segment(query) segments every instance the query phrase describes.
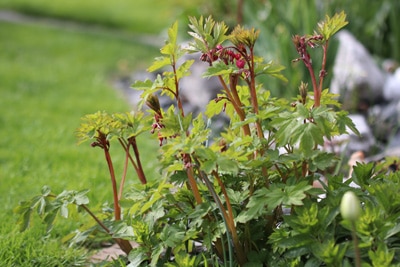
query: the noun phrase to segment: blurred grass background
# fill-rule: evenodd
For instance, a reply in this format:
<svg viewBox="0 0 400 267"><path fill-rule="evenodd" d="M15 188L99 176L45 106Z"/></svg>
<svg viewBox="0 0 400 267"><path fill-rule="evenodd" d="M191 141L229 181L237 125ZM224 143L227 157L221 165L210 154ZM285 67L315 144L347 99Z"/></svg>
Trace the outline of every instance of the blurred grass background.
<svg viewBox="0 0 400 267"><path fill-rule="evenodd" d="M109 179L101 150L93 150L87 143L77 146L74 133L83 115L101 110L112 112L123 112L131 109L121 93L113 89L112 78L146 68L163 44L148 45L143 43L139 36L150 34L159 37L172 22L179 19L183 40L188 15L214 15L216 20L224 20L233 27L238 19L237 0L222 1L144 0L87 1L13 0L0 0L0 10L12 10L40 18L49 18L76 23L77 27L71 27L63 23L55 25L41 24L0 22L0 128L0 200L3 205L3 211L0 215L0 266L78 266L84 264L85 250L78 248L66 249L60 239L80 225L79 221L58 219L59 223L50 236L44 236L44 228L37 220L31 229L20 235L15 226L15 216L12 211L18 202L39 193L43 185L49 185L56 193L65 189L81 189L90 188L91 205L98 207L105 201L111 201ZM334 0L326 1L308 0L300 1L280 0L243 0L243 24L260 29L261 33L257 48L261 55L286 66L285 74L291 82L286 85L274 80L264 81L265 86L273 91L274 96L294 97L299 80L305 79L303 65L290 63L297 55L291 43L291 35L312 33L317 21L321 20L326 14L333 15L335 11L346 10L350 24L347 28L378 58L392 58L400 61L399 1L392 0L372 1L362 0L356 1ZM146 136L141 145L147 171L154 170L151 160L157 145ZM333 62L334 48L328 64Z"/></svg>

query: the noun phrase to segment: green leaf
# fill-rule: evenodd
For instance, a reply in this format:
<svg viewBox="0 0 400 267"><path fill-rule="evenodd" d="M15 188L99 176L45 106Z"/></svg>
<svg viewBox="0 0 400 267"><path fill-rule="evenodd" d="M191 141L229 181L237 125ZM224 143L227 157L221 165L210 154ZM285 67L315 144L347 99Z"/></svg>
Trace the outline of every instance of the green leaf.
<svg viewBox="0 0 400 267"><path fill-rule="evenodd" d="M230 117L232 117L234 113L234 109L232 104L227 100L226 96L222 94L218 94L217 97L218 101L214 100L212 100L208 103L206 107L205 114L208 118L212 118L213 116L221 114L223 112Z"/></svg>
<svg viewBox="0 0 400 267"><path fill-rule="evenodd" d="M230 158L226 157L223 155L219 155L216 161L217 165L218 165L219 171L229 173L233 173L231 174L236 175L237 174L239 170L237 162Z"/></svg>
<svg viewBox="0 0 400 267"><path fill-rule="evenodd" d="M332 153L322 152L318 150L317 150L315 154L311 158L311 162L310 160L309 167L310 171L315 172L318 170L322 170L323 171L337 163L337 159L335 155Z"/></svg>
<svg viewBox="0 0 400 267"><path fill-rule="evenodd" d="M352 179L352 180L362 188L363 188L368 185L369 185L369 182L373 175L374 171L375 163L373 162L367 163L363 163L357 162L355 166L353 166Z"/></svg>
<svg viewBox="0 0 400 267"><path fill-rule="evenodd" d="M149 131L151 128L151 124L152 118L149 116L145 116L144 112L138 111L130 111L132 112L118 113L113 114L114 120L119 123L119 136L128 139L132 137L136 137L145 132Z"/></svg>
<svg viewBox="0 0 400 267"><path fill-rule="evenodd" d="M279 241L277 245L282 248L290 249L295 248L304 247L312 244L316 241L315 240L311 235L307 234L299 234Z"/></svg>
<svg viewBox="0 0 400 267"><path fill-rule="evenodd" d="M48 196L51 192L51 190L49 186L43 186L42 190L41 191L42 196Z"/></svg>
<svg viewBox="0 0 400 267"><path fill-rule="evenodd" d="M302 122L295 116L291 113L287 112L280 114L280 116L272 120L272 124L277 128L276 137L277 145L282 146L289 144L294 144L294 141L292 137L298 132L297 136L299 137L302 134L302 130L298 131L299 127L304 127Z"/></svg>
<svg viewBox="0 0 400 267"><path fill-rule="evenodd" d="M156 245L152 248L151 255L151 259L150 266L152 267L156 267L159 260L161 254L163 253L164 249L163 245L161 243Z"/></svg>
<svg viewBox="0 0 400 267"><path fill-rule="evenodd" d="M160 234L160 239L164 244L165 245L172 248L180 244L184 241L185 233L185 231L174 225L170 225L165 227L164 227L161 233Z"/></svg>
<svg viewBox="0 0 400 267"><path fill-rule="evenodd" d="M398 234L399 232L400 234L400 223L397 223L397 224L389 229L386 233L385 238L384 236L385 240L386 240L394 235Z"/></svg>
<svg viewBox="0 0 400 267"><path fill-rule="evenodd" d="M269 189L269 192L266 194L267 202L270 208L274 209L277 206L282 204L287 206L296 205L300 206L304 204L302 200L306 198L306 191L312 188L312 186L308 185L306 181L304 181L294 185L289 185L277 186Z"/></svg>
<svg viewBox="0 0 400 267"><path fill-rule="evenodd" d="M344 133L348 133L348 129L349 129L355 134L359 136L360 136L360 134L358 130L352 120L348 117L348 113L347 112L342 110L342 111L337 112L337 121L336 123L338 127L339 131L340 134Z"/></svg>
<svg viewBox="0 0 400 267"><path fill-rule="evenodd" d="M177 55L177 51L179 46L177 45L178 27L178 23L176 22L174 22L172 26L168 29L168 40L165 46L160 49L161 53L165 55L168 55L176 61L178 59Z"/></svg>
<svg viewBox="0 0 400 267"><path fill-rule="evenodd" d="M214 61L211 67L207 68L206 72L203 75L203 77L208 78L215 76L229 75L230 74L238 70L234 65L228 65L226 64L222 61Z"/></svg>
<svg viewBox="0 0 400 267"><path fill-rule="evenodd" d="M311 114L309 109L302 104L301 103L297 103L296 107L296 111L301 119L307 119L311 117Z"/></svg>
<svg viewBox="0 0 400 267"><path fill-rule="evenodd" d="M251 196L250 196L248 204L246 206L246 210L244 210L236 217L236 221L241 223L245 223L262 215L267 213L275 208L274 204L271 204L271 202L267 201L267 197L270 192L269 190L265 188L261 188L254 192L255 193ZM268 204L268 209L267 207Z"/></svg>
<svg viewBox="0 0 400 267"><path fill-rule="evenodd" d="M78 192L77 192L74 197L74 203L77 205L85 205L89 204L89 199L86 194L90 191L88 190L83 190Z"/></svg>
<svg viewBox="0 0 400 267"><path fill-rule="evenodd" d="M189 50L195 52L209 53L209 49L212 49L223 42L228 39L228 36L226 35L228 28L224 22L215 22L211 16L205 19L202 15L198 20L194 17L189 17L190 22L189 27L192 31L188 33L194 38L194 42L191 43Z"/></svg>
<svg viewBox="0 0 400 267"><path fill-rule="evenodd" d="M132 250L131 251L128 256L129 261L130 263L126 266L129 267L140 267L143 261L149 260L148 252L144 249L146 248L141 248L139 245L139 247Z"/></svg>
<svg viewBox="0 0 400 267"><path fill-rule="evenodd" d="M48 233L52 230L56 216L57 216L57 210L55 210L51 212L46 214L46 216L44 218L44 222L45 222L47 226L46 229L47 233Z"/></svg>
<svg viewBox="0 0 400 267"><path fill-rule="evenodd" d="M284 254L285 257L290 258L297 258L299 257L310 253L310 248L309 250L308 246L303 246L301 247L288 249Z"/></svg>
<svg viewBox="0 0 400 267"><path fill-rule="evenodd" d="M46 209L46 205L47 203L45 198L43 197L41 197L39 203L37 211L40 216L43 215Z"/></svg>
<svg viewBox="0 0 400 267"><path fill-rule="evenodd" d="M384 244L379 244L378 248L374 250L370 250L368 251L368 255L371 260L372 264L372 266L381 267L386 267L392 266L392 261L394 257L395 253L395 250L389 250L387 246Z"/></svg>
<svg viewBox="0 0 400 267"><path fill-rule="evenodd" d="M167 266L174 266L187 267L198 266L198 264L195 264L196 260L196 257L186 253L186 252L181 251L173 256L175 256L175 264L173 265L164 265Z"/></svg>
<svg viewBox="0 0 400 267"><path fill-rule="evenodd" d="M320 129L314 124L310 123L306 123L303 127L299 127L299 131L302 130L302 133L299 140L300 142L300 150L307 156L311 155L311 151L315 149L317 145L322 145L324 141L323 139L323 135Z"/></svg>
<svg viewBox="0 0 400 267"><path fill-rule="evenodd" d="M19 230L22 232L26 230L29 226L31 218L32 209L29 208L25 209L27 208L19 210L20 215L21 214L18 220Z"/></svg>
<svg viewBox="0 0 400 267"><path fill-rule="evenodd" d="M191 74L190 70L189 70L192 65L194 62L194 60L187 60L179 66L176 72L176 76L179 81L182 77L190 76L189 75Z"/></svg>
<svg viewBox="0 0 400 267"><path fill-rule="evenodd" d="M338 13L336 13L331 19L327 14L325 20L318 23L318 27L317 28L319 33L323 36L325 40L329 40L333 35L349 23L346 20L346 15L343 10L342 12Z"/></svg>
<svg viewBox="0 0 400 267"><path fill-rule="evenodd" d="M63 203L65 204L61 205L60 210L60 215L65 218L68 218L69 213L68 208L68 203Z"/></svg>
<svg viewBox="0 0 400 267"><path fill-rule="evenodd" d="M152 207L162 196L159 192L155 192L147 202L143 204L140 210L141 215L142 214L144 213Z"/></svg>
<svg viewBox="0 0 400 267"><path fill-rule="evenodd" d="M153 81L152 81L148 79L144 80L146 81L136 81L130 86L134 89L139 90L147 90L153 88Z"/></svg>
<svg viewBox="0 0 400 267"><path fill-rule="evenodd" d="M166 66L171 65L171 59L168 57L157 57L153 62L153 64L149 67L148 67L147 71L149 72L153 72L162 68ZM132 86L137 88L139 87L137 86Z"/></svg>
<svg viewBox="0 0 400 267"><path fill-rule="evenodd" d="M283 81L284 82L288 82L288 80L282 73L282 72L285 68L284 66L277 64L273 63L273 61L271 61L265 64L258 64L256 65L255 72L257 76L260 75L265 74L279 79Z"/></svg>

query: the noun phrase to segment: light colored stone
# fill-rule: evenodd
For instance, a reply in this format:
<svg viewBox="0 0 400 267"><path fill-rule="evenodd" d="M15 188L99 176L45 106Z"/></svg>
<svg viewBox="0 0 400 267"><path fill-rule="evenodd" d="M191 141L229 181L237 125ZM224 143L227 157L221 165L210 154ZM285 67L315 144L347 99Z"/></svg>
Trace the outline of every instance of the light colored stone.
<svg viewBox="0 0 400 267"><path fill-rule="evenodd" d="M344 29L337 34L337 37L339 44L333 69L333 76L330 87L331 92L340 95L340 99L346 109L351 110L359 109L358 104L362 101L373 103L382 99L383 86L385 82L385 75L373 58L368 52L366 48L349 32Z"/></svg>

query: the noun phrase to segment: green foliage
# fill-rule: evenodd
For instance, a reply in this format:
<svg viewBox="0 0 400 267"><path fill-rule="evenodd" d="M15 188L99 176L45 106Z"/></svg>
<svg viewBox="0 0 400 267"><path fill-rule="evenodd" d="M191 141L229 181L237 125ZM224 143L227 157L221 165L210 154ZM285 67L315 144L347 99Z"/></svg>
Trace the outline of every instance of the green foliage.
<svg viewBox="0 0 400 267"><path fill-rule="evenodd" d="M199 20L194 17L189 18L190 23L189 26L192 31L188 33L194 38L193 51L200 51L203 53L208 53L210 50L215 48L219 44L223 43L228 38L227 34L228 28L224 22L215 22L211 16L205 19L201 16Z"/></svg>
<svg viewBox="0 0 400 267"><path fill-rule="evenodd" d="M325 40L329 40L333 35L348 24L346 20L346 15L343 10L340 14L336 14L331 18L328 16L326 16L326 19L318 24L318 32L323 36Z"/></svg>
<svg viewBox="0 0 400 267"><path fill-rule="evenodd" d="M42 194L34 197L29 201L20 203L18 207L15 212L19 214L24 219L20 221L20 230L23 231L29 226L30 221L32 212L36 209L39 216L44 216L43 220L47 225L47 231L50 231L53 225L55 217L59 213L63 218L68 218L69 214L69 210L68 207L70 204L74 204L78 206L85 205L89 204L89 200L86 195L89 190L78 191L64 191L56 196L51 194L51 190L46 185L42 190Z"/></svg>
<svg viewBox="0 0 400 267"><path fill-rule="evenodd" d="M397 190L399 173L388 175L374 170L373 165L357 165L348 183L343 183L343 177L334 174L337 155L323 151L324 141L351 130L357 131L345 112L337 110L340 106L322 85L329 38L346 24L344 12L327 18L319 24L321 34L292 37L295 47L311 76L313 89L310 93L305 82L299 85L300 96L293 102L272 98L270 92L255 79L261 73L280 79L282 67L271 65L255 55L255 44L259 37L258 31L237 26L228 37L226 24L216 22L210 17L190 18L190 34L194 39L187 51L177 43L178 27L176 22L168 31L168 39L149 71L163 70L154 81L137 82L132 86L143 91L143 101L150 109L148 113L112 114L101 112L85 116L77 133L81 141L94 140L92 146L103 150L109 170L113 192L113 209L106 214L114 213L114 217L93 214L87 207L86 191L79 192L69 191L54 197L46 187L40 196L22 204L19 209L24 227L33 209L45 218L59 211L64 217L68 215L67 205L74 204L86 210L95 220L120 246L128 254L129 266L334 266L358 264L360 259L366 264L390 264L398 259L396 248L399 234ZM180 80L188 74L192 61L184 61L182 55L197 51L202 61L209 66L204 76L218 78L221 84L221 92L207 107L206 113L209 120L222 111L230 120L222 134L213 134L214 130L201 113L196 117L185 113L180 93ZM149 129L158 136L160 148L158 157L154 157L155 165L160 168L159 176L151 181L146 180L136 142L137 135ZM351 221L341 218L339 205L343 195L350 190L349 182L359 185L361 189L353 189L363 204L360 216ZM124 173L120 182L116 177L111 155L116 152L110 149L116 141L120 143L125 158ZM323 60L318 83L310 67L311 56L306 49L317 44L322 47ZM127 167L130 160L142 184L132 186L122 194ZM157 96L165 94L177 103L166 108L160 106ZM312 185L322 176L328 177L329 182L322 191ZM139 248L132 249L128 241L135 241ZM56 198L49 204L47 197ZM121 187L117 193L117 182ZM388 205L384 210L380 205Z"/></svg>

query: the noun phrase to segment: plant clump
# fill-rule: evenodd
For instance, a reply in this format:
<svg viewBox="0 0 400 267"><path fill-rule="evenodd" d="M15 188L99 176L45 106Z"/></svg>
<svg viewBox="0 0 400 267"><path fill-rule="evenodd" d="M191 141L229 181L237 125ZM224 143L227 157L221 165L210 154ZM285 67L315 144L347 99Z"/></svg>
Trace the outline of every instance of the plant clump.
<svg viewBox="0 0 400 267"><path fill-rule="evenodd" d="M362 164L355 166L351 177L345 183L337 167L340 163L340 157L323 149L324 142L349 131L359 133L345 111L341 110L335 96L323 87L327 51L330 38L347 23L345 14L341 12L320 22L314 35L296 36L292 39L302 61L312 77L312 91L305 82L300 84L298 98L289 100L274 98L266 86L258 81L260 75L287 81L282 73L284 67L273 62L266 62L255 54L254 46L259 36L259 31L238 26L230 33L224 22L217 22L211 17L190 18L189 35L193 38L189 48L183 48L178 41L178 24L174 23L168 31L168 39L148 71L161 73L153 80L137 81L131 87L143 91L140 107L149 107L148 113L136 112L121 114L94 113L86 116L77 132L81 142L91 140L93 146L103 150L111 179L113 202L106 216L99 216L89 210L85 191L68 191L54 196L47 187L40 195L18 207L23 229L27 227L32 212L35 208L50 226L58 212L67 218L66 207L71 203L87 211L104 231L112 237L127 254L129 266L350 266L360 258L367 266L387 266L399 259L396 247L400 239L398 188L400 177L397 172L387 173L380 165ZM180 92L182 79L191 75L190 68L195 61L182 57L189 53L198 53L201 61L208 65L203 78L217 77L222 90L205 108L204 113L195 117L184 110ZM159 171L159 177L147 177L141 163L138 136L150 131L159 143L159 154L152 160ZM111 155L115 144L119 144L125 157L122 179L117 180ZM223 113L230 119L222 133L214 133L213 124L216 116ZM349 212L347 203L350 189L354 191L363 205ZM140 182L128 187L125 183L129 162L133 167ZM312 62L308 49L322 48L322 62ZM163 109L157 97L170 97L175 104ZM80 232L75 240L81 240L100 228L93 227ZM361 252L355 256L353 242L356 236L359 242L354 244ZM314 182L321 182L323 189L313 187ZM133 249L128 242L136 242L139 246ZM357 184L359 188L351 189L350 182ZM343 196L342 215L339 208ZM318 78L314 73L319 66Z"/></svg>

